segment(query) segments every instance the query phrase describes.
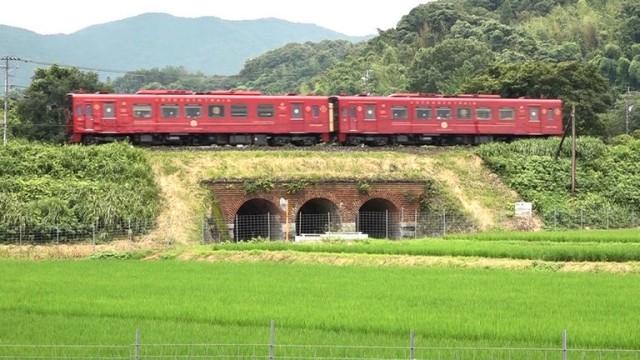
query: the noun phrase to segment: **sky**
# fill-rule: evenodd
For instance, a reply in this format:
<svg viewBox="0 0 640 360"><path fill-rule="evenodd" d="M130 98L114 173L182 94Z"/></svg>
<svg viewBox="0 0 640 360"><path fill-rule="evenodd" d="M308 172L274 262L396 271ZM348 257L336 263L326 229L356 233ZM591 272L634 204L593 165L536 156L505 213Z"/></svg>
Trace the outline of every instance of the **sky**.
<svg viewBox="0 0 640 360"><path fill-rule="evenodd" d="M113 21L149 12L162 12L182 17L214 16L230 20L241 20L274 17L294 22L311 23L352 36L376 34L378 28L385 30L395 26L402 16L406 14L414 7L430 0L393 0L389 1L369 0L235 0L113 0L102 1L82 0L18 0L6 4L0 12L0 24L23 28L42 34L71 33L91 25Z"/></svg>

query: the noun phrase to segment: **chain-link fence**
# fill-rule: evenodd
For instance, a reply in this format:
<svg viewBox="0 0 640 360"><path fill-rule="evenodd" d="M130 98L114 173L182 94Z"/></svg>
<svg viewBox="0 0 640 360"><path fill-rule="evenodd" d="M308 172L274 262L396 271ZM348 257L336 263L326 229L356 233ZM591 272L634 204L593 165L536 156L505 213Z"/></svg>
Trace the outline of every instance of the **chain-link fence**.
<svg viewBox="0 0 640 360"><path fill-rule="evenodd" d="M157 225L153 222L147 221L126 220L106 223L98 221L87 225L73 225L63 224L56 226L32 226L22 225L0 228L0 243L25 244L52 243L64 243L85 242L90 241L94 244L120 238L132 240L139 236L146 234Z"/></svg>
<svg viewBox="0 0 640 360"><path fill-rule="evenodd" d="M543 218L545 229L555 230L572 229L607 229L632 228L640 226L640 209L602 207L594 209L574 208L560 208L544 211Z"/></svg>
<svg viewBox="0 0 640 360"><path fill-rule="evenodd" d="M0 358L5 359L128 359L132 360L153 359L330 359L338 360L357 359L404 359L415 360L419 359L494 360L568 360L572 359L589 360L637 360L640 356L640 350L632 349L603 349L569 348L567 344L568 336L565 330L559 338L559 345L555 347L438 347L422 346L414 331L409 331L406 342L395 346L365 345L356 344L344 345L331 344L313 345L280 343L276 341L274 322L272 322L267 342L256 344L247 343L243 344L220 343L186 344L175 343L171 344L144 343L141 331L136 331L133 343L117 345L20 345L0 344Z"/></svg>
<svg viewBox="0 0 640 360"><path fill-rule="evenodd" d="M345 233L361 233L371 238L405 239L431 237L439 237L459 233L470 233L480 231L471 217L457 212L444 209L409 213L401 209L397 211L360 211L350 222L340 218L339 214L334 212L320 213L299 213L288 225L283 217L269 213L245 215L236 215L231 224L219 219L207 218L202 221L202 242L207 243L225 241L243 241L255 239L272 240L284 240L288 232L290 240L297 236L312 235L325 235L329 238L338 238ZM153 222L145 221L126 220L107 223L96 222L88 225L76 225L62 224L58 226L0 226L0 243L22 244L87 242L98 243L120 238L132 240L147 233L157 225ZM640 211L603 209L546 210L541 216L528 219L514 217L512 213L497 216L495 223L497 228L511 222L510 229L526 230L543 227L548 230L634 228L640 226ZM312 236L305 238L318 238Z"/></svg>

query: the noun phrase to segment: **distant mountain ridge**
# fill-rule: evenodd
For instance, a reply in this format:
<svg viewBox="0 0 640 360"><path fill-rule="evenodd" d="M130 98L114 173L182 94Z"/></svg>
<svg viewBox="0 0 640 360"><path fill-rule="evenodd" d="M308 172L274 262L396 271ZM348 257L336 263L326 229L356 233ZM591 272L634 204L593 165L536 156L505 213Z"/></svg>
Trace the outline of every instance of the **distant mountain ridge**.
<svg viewBox="0 0 640 360"><path fill-rule="evenodd" d="M11 55L45 62L69 64L94 68L132 70L172 65L183 66L191 71L200 71L206 74L228 75L238 73L246 60L289 43L340 39L358 42L366 37L352 37L312 24L295 23L275 18L233 21L215 17L183 18L161 13L147 13L125 19L92 26L70 34L41 35L25 29L0 25L0 55ZM16 83L26 84L32 74L33 65L21 65L16 74ZM121 75L112 73L113 78Z"/></svg>

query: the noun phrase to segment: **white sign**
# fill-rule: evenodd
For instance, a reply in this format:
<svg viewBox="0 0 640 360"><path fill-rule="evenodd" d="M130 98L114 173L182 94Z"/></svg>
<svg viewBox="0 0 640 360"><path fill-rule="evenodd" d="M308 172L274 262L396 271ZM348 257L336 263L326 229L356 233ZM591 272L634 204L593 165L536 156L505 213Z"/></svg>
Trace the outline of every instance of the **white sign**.
<svg viewBox="0 0 640 360"><path fill-rule="evenodd" d="M530 202L516 202L515 205L515 217L519 217L530 218L532 217L532 203Z"/></svg>
<svg viewBox="0 0 640 360"><path fill-rule="evenodd" d="M284 198L280 198L280 203L279 201L280 207L283 211L287 211L288 205L288 200Z"/></svg>

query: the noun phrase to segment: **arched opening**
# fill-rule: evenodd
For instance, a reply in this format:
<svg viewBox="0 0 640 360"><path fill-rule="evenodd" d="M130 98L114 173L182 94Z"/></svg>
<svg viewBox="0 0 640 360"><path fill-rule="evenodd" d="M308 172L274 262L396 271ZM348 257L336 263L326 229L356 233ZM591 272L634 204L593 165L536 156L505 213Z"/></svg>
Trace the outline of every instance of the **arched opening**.
<svg viewBox="0 0 640 360"><path fill-rule="evenodd" d="M380 198L374 198L366 202L360 207L356 226L358 231L366 234L372 238L387 238L391 239L398 238L400 234L399 217L399 213L398 209L393 203L388 200Z"/></svg>
<svg viewBox="0 0 640 360"><path fill-rule="evenodd" d="M237 211L234 222L234 241L243 241L258 238L263 238L273 240L281 239L282 232L279 211L275 204L270 201L263 199L257 198L246 201Z"/></svg>
<svg viewBox="0 0 640 360"><path fill-rule="evenodd" d="M340 221L338 207L330 200L323 198L315 198L304 203L297 213L296 218L296 235L307 234L323 234L329 232L334 232L340 230Z"/></svg>

